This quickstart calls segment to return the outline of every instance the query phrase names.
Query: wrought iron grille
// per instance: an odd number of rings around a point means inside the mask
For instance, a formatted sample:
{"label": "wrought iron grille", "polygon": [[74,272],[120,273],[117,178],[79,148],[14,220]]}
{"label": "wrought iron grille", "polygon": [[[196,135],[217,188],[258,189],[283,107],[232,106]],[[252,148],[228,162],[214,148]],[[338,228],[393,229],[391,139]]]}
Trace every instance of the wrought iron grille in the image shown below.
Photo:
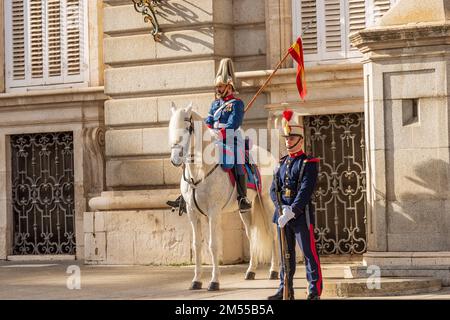
{"label": "wrought iron grille", "polygon": [[316,226],[315,231],[317,247],[321,254],[360,254],[366,252],[366,196],[364,118],[363,113],[352,113],[350,114],[328,115],[313,116],[304,118],[306,150],[315,156],[320,158],[320,170],[313,202],[316,208]]}
{"label": "wrought iron grille", "polygon": [[75,254],[74,188],[73,132],[60,132],[58,133],[28,134],[11,136],[12,174],[12,199],[14,230],[14,241],[13,254],[19,255],[60,254]]}

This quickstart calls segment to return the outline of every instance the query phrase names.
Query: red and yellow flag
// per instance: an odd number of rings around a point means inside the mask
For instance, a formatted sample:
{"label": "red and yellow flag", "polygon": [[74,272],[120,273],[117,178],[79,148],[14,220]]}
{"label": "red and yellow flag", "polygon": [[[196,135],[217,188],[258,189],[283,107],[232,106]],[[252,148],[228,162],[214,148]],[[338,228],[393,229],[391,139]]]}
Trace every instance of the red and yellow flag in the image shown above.
{"label": "red and yellow flag", "polygon": [[297,63],[298,64],[296,81],[298,90],[301,97],[304,101],[304,99],[307,93],[306,85],[305,70],[304,64],[303,47],[301,37],[299,37],[295,43],[289,48],[289,52],[292,57]]}

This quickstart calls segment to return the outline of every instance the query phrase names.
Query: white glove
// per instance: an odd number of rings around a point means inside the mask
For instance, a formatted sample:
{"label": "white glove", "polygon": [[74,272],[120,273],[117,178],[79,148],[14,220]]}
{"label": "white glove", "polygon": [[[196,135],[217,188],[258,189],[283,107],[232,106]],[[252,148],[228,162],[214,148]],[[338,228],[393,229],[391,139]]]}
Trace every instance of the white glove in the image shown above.
{"label": "white glove", "polygon": [[290,206],[284,205],[282,211],[283,211],[283,215],[281,215],[278,219],[278,223],[280,228],[283,228],[288,222],[289,221],[295,217],[295,215]]}

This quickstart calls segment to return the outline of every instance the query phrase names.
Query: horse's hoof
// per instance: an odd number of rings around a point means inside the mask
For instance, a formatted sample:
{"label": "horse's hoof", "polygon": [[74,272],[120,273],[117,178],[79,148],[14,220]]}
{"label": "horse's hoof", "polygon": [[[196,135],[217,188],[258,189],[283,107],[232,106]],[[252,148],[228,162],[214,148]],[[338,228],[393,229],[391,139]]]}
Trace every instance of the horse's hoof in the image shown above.
{"label": "horse's hoof", "polygon": [[269,280],[278,280],[279,278],[279,273],[275,271],[271,271],[270,275]]}
{"label": "horse's hoof", "polygon": [[207,290],[210,291],[218,291],[219,289],[219,283],[217,282],[210,282],[210,283]]}
{"label": "horse's hoof", "polygon": [[255,278],[255,272],[250,272],[252,271],[248,272],[247,271],[245,278],[245,280],[254,280]]}
{"label": "horse's hoof", "polygon": [[190,288],[188,289],[191,290],[200,290],[202,287],[202,282],[197,281],[193,281],[191,284]]}

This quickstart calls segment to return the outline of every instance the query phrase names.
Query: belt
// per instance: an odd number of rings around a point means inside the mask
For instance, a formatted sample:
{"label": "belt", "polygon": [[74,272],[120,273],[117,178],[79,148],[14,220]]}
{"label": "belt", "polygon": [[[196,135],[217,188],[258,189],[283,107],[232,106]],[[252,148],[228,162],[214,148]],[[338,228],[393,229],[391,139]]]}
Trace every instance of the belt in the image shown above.
{"label": "belt", "polygon": [[283,190],[282,193],[285,197],[289,198],[291,197],[295,197],[296,194],[293,191],[293,190],[287,188]]}
{"label": "belt", "polygon": [[225,123],[223,123],[215,122],[213,127],[216,129],[220,128],[224,128],[228,125]]}

